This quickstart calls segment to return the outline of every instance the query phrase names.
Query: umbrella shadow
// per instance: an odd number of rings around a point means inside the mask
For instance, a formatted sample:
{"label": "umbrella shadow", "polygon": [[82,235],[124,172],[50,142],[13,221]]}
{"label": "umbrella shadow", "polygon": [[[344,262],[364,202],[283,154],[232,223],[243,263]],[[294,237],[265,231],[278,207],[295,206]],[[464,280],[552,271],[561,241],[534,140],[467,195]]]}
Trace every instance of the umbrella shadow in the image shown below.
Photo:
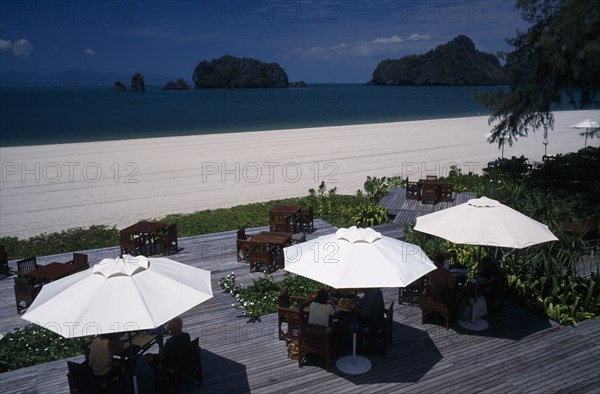
{"label": "umbrella shadow", "polygon": [[452,328],[459,334],[507,339],[515,340],[519,340],[536,333],[558,326],[559,325],[542,316],[533,313],[524,307],[509,301],[505,301],[502,310],[498,311],[488,311],[488,314],[482,318],[489,323],[489,327],[482,331],[471,331],[463,328],[458,324],[454,324]]}
{"label": "umbrella shadow", "polygon": [[[250,392],[247,375],[246,366],[202,348],[201,353],[203,384],[199,385],[197,380],[191,377],[184,379],[181,389],[181,393],[196,393],[200,391],[205,392]],[[153,372],[144,357],[140,357],[137,363],[136,369],[138,377],[139,393],[150,393],[155,392]]]}
{"label": "umbrella shadow", "polygon": [[397,383],[401,382],[412,383],[417,382],[435,366],[443,357],[427,331],[419,329],[394,321],[392,325],[392,343],[388,345],[385,357],[379,356],[367,356],[373,367],[366,373],[359,375],[345,374],[336,368],[332,371],[347,380],[357,384],[382,383]]}

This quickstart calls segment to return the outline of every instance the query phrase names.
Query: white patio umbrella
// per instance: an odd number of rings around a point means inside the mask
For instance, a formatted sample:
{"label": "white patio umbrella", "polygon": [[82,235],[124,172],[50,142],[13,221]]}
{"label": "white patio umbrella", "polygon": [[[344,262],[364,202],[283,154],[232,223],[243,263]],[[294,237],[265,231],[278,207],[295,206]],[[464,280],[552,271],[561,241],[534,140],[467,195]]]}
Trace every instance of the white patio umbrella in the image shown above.
{"label": "white patio umbrella", "polygon": [[[520,249],[540,243],[559,240],[548,228],[549,227],[497,201],[486,197],[481,197],[453,207],[418,217],[414,229],[418,231],[437,236],[458,244],[500,247]],[[459,322],[463,327],[476,330],[487,328],[487,322],[473,319],[472,324],[465,322]]]}
{"label": "white patio umbrella", "polygon": [[587,119],[570,126],[570,128],[583,129],[585,129],[584,136],[585,134],[585,140],[584,147],[587,147],[587,139],[589,134],[589,129],[596,129],[600,127],[600,125],[597,123],[589,119]]}
{"label": "white patio umbrella", "polygon": [[115,259],[105,259],[96,265],[84,271],[45,285],[26,313],[23,318],[57,333],[66,338],[155,328],[212,297],[210,271],[199,269],[165,258],[150,258],[126,255]]}
{"label": "white patio umbrella", "polygon": [[[334,233],[285,248],[285,270],[325,284],[337,289],[352,288],[371,288],[404,287],[436,268],[420,247],[390,237],[384,236],[370,228],[340,228]],[[368,359],[356,355],[356,333],[354,335],[353,355],[340,358],[336,364],[339,369],[347,373],[355,374],[367,372],[371,366]]]}

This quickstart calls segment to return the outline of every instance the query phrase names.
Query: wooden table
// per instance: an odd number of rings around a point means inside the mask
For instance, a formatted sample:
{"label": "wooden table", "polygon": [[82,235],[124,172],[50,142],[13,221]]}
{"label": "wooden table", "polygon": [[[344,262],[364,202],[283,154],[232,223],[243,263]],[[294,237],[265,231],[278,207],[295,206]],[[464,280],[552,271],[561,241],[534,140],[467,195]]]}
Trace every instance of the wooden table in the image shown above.
{"label": "wooden table", "polygon": [[278,222],[284,222],[289,223],[292,232],[297,232],[297,227],[296,225],[297,217],[300,212],[302,207],[298,205],[275,205],[269,209],[269,218],[270,228]]}
{"label": "wooden table", "polygon": [[252,239],[253,242],[258,242],[267,244],[276,247],[276,263],[279,268],[283,268],[283,248],[287,246],[291,245],[292,239],[292,233],[273,232],[269,231],[263,231],[253,236]]}
{"label": "wooden table", "polygon": [[416,183],[420,189],[420,198],[423,203],[431,203],[436,204],[440,200],[441,188],[441,181],[438,179],[421,179]]}
{"label": "wooden table", "polygon": [[145,221],[141,221],[121,230],[121,233],[132,234],[133,236],[137,236],[141,238],[143,242],[142,243],[144,246],[144,255],[150,255],[154,253],[155,247],[154,243],[155,237],[159,234],[165,233],[167,225],[165,223]]}
{"label": "wooden table", "polygon": [[81,269],[82,267],[74,264],[70,264],[55,262],[53,262],[46,265],[41,266],[34,270],[24,274],[27,277],[31,278],[38,279],[43,282],[48,282],[56,280],[67,276]]}

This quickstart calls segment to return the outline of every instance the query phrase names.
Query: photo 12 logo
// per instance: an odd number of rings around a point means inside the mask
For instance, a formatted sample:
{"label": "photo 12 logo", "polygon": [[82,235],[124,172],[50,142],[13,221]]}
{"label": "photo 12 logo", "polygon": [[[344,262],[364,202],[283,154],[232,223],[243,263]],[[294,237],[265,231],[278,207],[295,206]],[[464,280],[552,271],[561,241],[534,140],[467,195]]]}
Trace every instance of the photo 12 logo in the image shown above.
{"label": "photo 12 logo", "polygon": [[270,183],[283,182],[294,183],[298,182],[302,179],[313,179],[315,183],[319,183],[323,181],[327,183],[334,183],[338,182],[336,176],[340,170],[336,162],[316,162],[308,163],[286,162],[247,162],[243,163],[237,162],[229,163],[223,162],[219,163],[215,162],[202,162],[201,175],[202,183],[206,183],[212,181],[219,181],[222,183],[232,182],[239,183],[243,182],[248,183]]}
{"label": "photo 12 logo", "polygon": [[139,164],[132,162],[121,164],[117,162],[104,166],[96,162],[87,162],[83,163],[77,162],[28,162],[16,162],[9,161],[1,163],[1,171],[2,183],[13,182],[18,182],[25,183],[32,182],[37,184],[44,183],[72,183],[80,181],[91,183],[96,183],[105,178],[109,178],[115,183],[138,183]]}

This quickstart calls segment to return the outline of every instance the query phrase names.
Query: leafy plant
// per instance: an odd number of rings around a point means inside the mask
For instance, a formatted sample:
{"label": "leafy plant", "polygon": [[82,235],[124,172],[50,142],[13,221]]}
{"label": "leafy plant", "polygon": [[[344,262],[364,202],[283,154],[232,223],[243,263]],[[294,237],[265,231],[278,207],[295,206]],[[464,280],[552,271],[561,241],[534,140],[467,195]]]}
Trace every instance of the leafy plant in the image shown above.
{"label": "leafy plant", "polygon": [[387,209],[383,206],[377,203],[372,202],[368,202],[360,205],[356,210],[356,212],[352,219],[354,224],[358,226],[363,228],[386,223],[390,221],[390,219],[387,213]]}
{"label": "leafy plant", "polygon": [[82,346],[89,341],[89,337],[84,337],[67,339],[51,331],[37,325],[31,324],[26,326],[12,331],[8,333],[0,339],[0,372],[4,372],[22,368],[28,366],[50,361],[63,359],[83,354]]}

